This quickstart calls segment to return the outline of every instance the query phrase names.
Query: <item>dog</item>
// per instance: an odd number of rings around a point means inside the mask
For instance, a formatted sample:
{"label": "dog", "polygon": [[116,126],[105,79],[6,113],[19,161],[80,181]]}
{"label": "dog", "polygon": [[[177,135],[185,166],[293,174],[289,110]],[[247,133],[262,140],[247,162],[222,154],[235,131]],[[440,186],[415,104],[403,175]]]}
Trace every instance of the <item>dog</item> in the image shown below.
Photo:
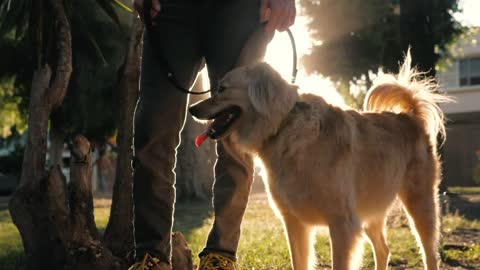
{"label": "dog", "polygon": [[315,265],[312,235],[316,226],[325,225],[329,228],[331,243],[333,270],[357,269],[358,248],[362,234],[366,235],[373,246],[376,270],[387,269],[390,253],[387,245],[385,227],[387,212],[397,197],[401,200],[410,220],[411,227],[421,249],[425,269],[434,270],[439,268],[438,244],[439,240],[439,211],[437,188],[441,178],[439,157],[436,150],[438,136],[445,136],[444,116],[437,103],[450,101],[448,97],[437,93],[438,86],[432,79],[420,79],[421,74],[411,67],[411,59],[408,54],[398,75],[385,74],[380,76],[367,93],[363,112],[341,109],[327,103],[322,97],[310,94],[298,94],[297,87],[286,82],[275,70],[265,63],[237,68],[228,73],[221,81],[216,95],[190,106],[189,111],[197,119],[214,121],[197,139],[198,146],[207,138],[218,140],[230,140],[241,149],[260,158],[266,171],[266,185],[270,203],[283,223],[289,246],[293,270],[313,269]]}

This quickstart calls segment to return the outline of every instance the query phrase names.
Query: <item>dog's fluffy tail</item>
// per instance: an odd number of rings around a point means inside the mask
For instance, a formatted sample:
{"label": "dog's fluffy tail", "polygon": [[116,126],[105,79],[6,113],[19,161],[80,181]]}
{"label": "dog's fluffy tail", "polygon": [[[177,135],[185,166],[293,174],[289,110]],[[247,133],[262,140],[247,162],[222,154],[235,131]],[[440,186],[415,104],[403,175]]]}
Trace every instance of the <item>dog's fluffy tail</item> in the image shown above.
{"label": "dog's fluffy tail", "polygon": [[385,111],[410,114],[417,118],[422,124],[430,139],[432,145],[436,145],[438,135],[445,139],[445,135],[444,115],[438,104],[451,101],[450,97],[438,93],[438,85],[433,78],[421,78],[424,74],[411,67],[411,56],[409,51],[397,76],[390,74],[381,75],[375,80],[373,85],[368,92],[364,104],[364,111],[377,112]]}

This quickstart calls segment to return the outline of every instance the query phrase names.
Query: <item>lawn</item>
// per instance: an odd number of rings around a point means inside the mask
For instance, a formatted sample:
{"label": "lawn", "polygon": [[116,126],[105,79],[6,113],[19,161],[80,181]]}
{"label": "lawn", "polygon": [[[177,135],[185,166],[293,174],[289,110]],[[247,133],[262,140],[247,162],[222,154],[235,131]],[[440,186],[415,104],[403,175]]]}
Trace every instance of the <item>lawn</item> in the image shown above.
{"label": "lawn", "polygon": [[[283,235],[282,226],[271,210],[264,194],[254,194],[251,198],[242,227],[242,236],[238,253],[240,269],[290,269],[290,265],[286,241]],[[464,216],[457,212],[445,215],[442,220],[442,269],[480,269],[480,220]],[[399,207],[395,207],[389,219],[388,242],[392,254],[390,262],[392,269],[424,269],[414,238],[409,230],[407,221]],[[212,212],[208,203],[186,203],[177,205],[176,212],[175,230],[183,232],[194,254],[200,252],[213,220],[211,216]],[[21,269],[23,256],[21,241],[18,232],[12,223],[7,210],[1,210],[0,215],[0,269]],[[319,269],[329,268],[330,262],[330,251],[327,230],[321,228],[318,233],[316,248]],[[109,200],[99,199],[95,201],[96,206],[95,213],[97,225],[102,229],[106,226],[109,210]],[[373,256],[368,244],[365,244],[365,249],[362,269],[373,269]]]}

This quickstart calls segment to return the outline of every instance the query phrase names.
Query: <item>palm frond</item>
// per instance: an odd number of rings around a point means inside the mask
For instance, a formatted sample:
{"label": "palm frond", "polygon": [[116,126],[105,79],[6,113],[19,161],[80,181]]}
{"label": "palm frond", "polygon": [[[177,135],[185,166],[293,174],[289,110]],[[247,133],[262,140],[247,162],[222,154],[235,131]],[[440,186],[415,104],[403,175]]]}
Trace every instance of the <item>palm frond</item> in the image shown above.
{"label": "palm frond", "polygon": [[16,0],[14,1],[4,0],[0,2],[0,35],[4,35],[9,32],[13,31],[17,31],[17,35],[20,36],[26,28],[24,26],[28,18],[30,10],[30,6],[31,0]]}
{"label": "palm frond", "polygon": [[93,32],[89,30],[89,26],[86,21],[82,20],[74,20],[75,24],[72,33],[72,39],[74,43],[74,51],[78,52],[82,51],[82,47],[86,49],[84,52],[92,56],[91,59],[97,58],[101,61],[103,65],[107,65],[108,63],[101,47],[98,42],[98,41]]}
{"label": "palm frond", "polygon": [[91,33],[87,33],[89,42],[95,51],[95,53],[100,60],[101,60],[103,65],[108,65],[108,63],[101,48],[100,47],[97,41]]}
{"label": "palm frond", "polygon": [[120,25],[120,21],[117,13],[112,3],[112,0],[96,0],[97,3],[107,15],[108,16],[115,22]]}
{"label": "palm frond", "polygon": [[109,0],[118,6],[119,7],[129,12],[133,12],[133,10],[118,0]]}

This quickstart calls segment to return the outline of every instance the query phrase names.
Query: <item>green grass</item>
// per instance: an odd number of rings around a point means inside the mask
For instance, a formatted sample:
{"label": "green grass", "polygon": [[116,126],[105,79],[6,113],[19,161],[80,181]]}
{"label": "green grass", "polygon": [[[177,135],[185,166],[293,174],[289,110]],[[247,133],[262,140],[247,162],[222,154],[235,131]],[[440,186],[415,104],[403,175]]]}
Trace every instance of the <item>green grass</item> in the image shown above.
{"label": "green grass", "polygon": [[[8,210],[2,210],[0,213],[0,269],[7,270],[15,270],[24,268],[24,260],[23,247],[20,235],[17,229],[11,219]],[[108,207],[95,208],[95,217],[96,223],[99,229],[104,229],[107,225],[110,208]]]}
{"label": "green grass", "polygon": [[[268,204],[264,199],[253,197],[250,202],[242,226],[242,235],[238,252],[240,269],[290,269],[290,263],[287,245],[280,222],[274,215]],[[407,219],[400,209],[394,209],[392,215],[389,219],[388,241],[391,254],[390,265],[399,269],[423,269],[423,265],[415,239],[410,230]],[[198,254],[203,247],[206,236],[213,221],[212,217],[207,217],[201,227],[188,231],[183,230],[185,226],[177,226],[192,214],[187,211],[187,217],[183,216],[185,210],[182,206],[177,212],[176,228],[185,233],[188,243],[194,254]],[[445,232],[443,243],[450,243],[450,235],[466,233],[468,231],[480,231],[480,221],[469,220],[457,214],[453,214],[442,217],[442,228]],[[466,249],[462,246],[462,250],[442,250],[442,258],[448,261],[459,261],[463,266],[480,267],[480,243],[473,243],[475,237]],[[326,229],[320,229],[316,239],[315,248],[319,269],[330,268],[330,244]],[[373,254],[369,244],[365,242],[365,250],[363,256],[362,269],[374,269],[374,263]],[[448,269],[448,265],[444,265],[441,269]],[[197,264],[199,259],[195,258]]]}
{"label": "green grass", "polygon": [[[256,195],[250,201],[242,227],[242,235],[238,253],[240,269],[269,269],[290,269],[290,264],[287,246],[280,221],[276,218],[264,197]],[[480,245],[477,234],[480,230],[480,220],[469,220],[459,215],[448,215],[443,217],[442,230],[444,231],[443,242],[451,244],[441,251],[442,259],[454,265],[469,266],[473,269],[480,266]],[[389,219],[388,240],[390,249],[392,254],[390,264],[393,268],[404,269],[424,269],[414,238],[410,232],[405,216],[395,209],[393,216]],[[193,203],[189,204],[179,204],[176,209],[175,229],[183,232],[194,255],[198,254],[203,247],[207,235],[213,221],[212,212],[208,203]],[[23,254],[21,241],[17,230],[11,221],[7,210],[2,210],[0,214],[0,268],[6,270],[21,269],[23,264]],[[318,234],[315,249],[320,270],[330,267],[330,247],[326,229],[320,229]],[[95,208],[95,215],[97,224],[100,229],[104,229],[108,219],[109,210],[108,206]],[[374,269],[374,264],[372,252],[366,243],[362,269]],[[454,269],[444,265],[441,269]],[[198,258],[194,257],[195,263],[198,263]]]}
{"label": "green grass", "polygon": [[18,231],[15,226],[11,221],[10,216],[7,210],[3,210],[5,211],[0,211],[0,265],[6,269],[20,269],[23,265],[23,247]]}

